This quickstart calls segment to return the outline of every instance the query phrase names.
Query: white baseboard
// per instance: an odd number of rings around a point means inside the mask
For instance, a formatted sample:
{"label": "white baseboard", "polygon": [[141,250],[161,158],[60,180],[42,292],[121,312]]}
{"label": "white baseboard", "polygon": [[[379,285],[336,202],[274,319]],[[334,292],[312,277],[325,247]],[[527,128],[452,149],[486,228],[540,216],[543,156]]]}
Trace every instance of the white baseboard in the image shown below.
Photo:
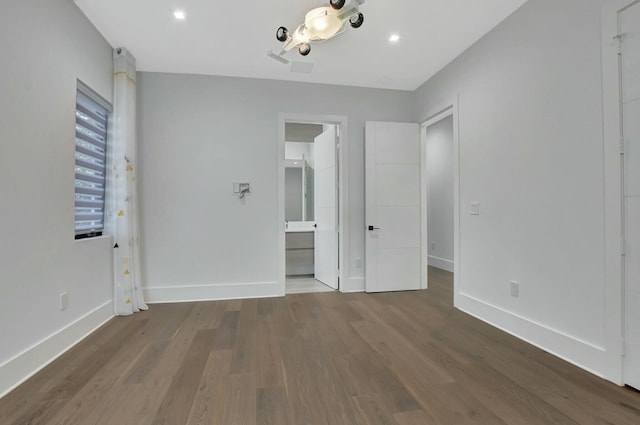
{"label": "white baseboard", "polygon": [[598,346],[531,320],[466,294],[460,293],[456,297],[456,307],[465,312],[506,332],[562,359],[605,379],[613,380],[606,376],[602,366],[606,364],[606,349]]}
{"label": "white baseboard", "polygon": [[158,287],[149,287],[144,289],[144,293],[145,301],[151,304],[160,303],[192,302],[237,299],[278,297],[284,296],[284,287],[277,282],[255,282],[251,283],[213,284]]}
{"label": "white baseboard", "polygon": [[[253,283],[217,284],[199,285],[156,287],[149,287],[144,289],[145,302],[150,304],[205,301],[236,299],[261,298],[276,297],[284,296],[284,290],[278,282],[255,282]],[[358,292],[364,292],[365,288],[365,277],[350,277],[341,283],[340,291],[345,293]]]}
{"label": "white baseboard", "polygon": [[345,279],[340,284],[340,292],[344,293],[365,292],[365,276],[362,277],[349,277]]}
{"label": "white baseboard", "polygon": [[4,396],[28,379],[101,326],[114,317],[113,301],[109,301],[102,305],[28,349],[9,360],[0,366],[0,398]]}
{"label": "white baseboard", "polygon": [[448,271],[452,273],[454,272],[454,262],[451,260],[444,259],[439,257],[432,256],[428,256],[428,265],[434,267]]}

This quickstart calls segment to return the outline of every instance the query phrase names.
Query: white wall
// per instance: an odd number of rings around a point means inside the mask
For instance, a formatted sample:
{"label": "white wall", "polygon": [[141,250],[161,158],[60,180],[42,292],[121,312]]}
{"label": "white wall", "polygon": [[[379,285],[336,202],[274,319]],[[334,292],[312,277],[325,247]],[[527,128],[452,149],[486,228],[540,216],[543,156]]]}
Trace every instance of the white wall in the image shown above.
{"label": "white wall", "polygon": [[[412,94],[407,92],[236,78],[152,73],[140,73],[138,77],[141,211],[144,278],[150,300],[182,299],[261,294],[261,288],[272,287],[278,280],[278,167],[277,163],[278,113],[347,115],[349,121],[348,148],[349,163],[347,167],[351,201],[348,207],[351,233],[345,236],[349,239],[351,264],[345,265],[348,276],[364,288],[363,269],[355,267],[356,258],[364,259],[363,131],[364,120],[409,121],[412,117]],[[243,202],[231,196],[232,182],[243,178],[252,183],[252,194]]]}
{"label": "white wall", "polygon": [[[112,69],[111,48],[73,3],[67,0],[22,0],[3,3],[0,15],[0,149],[0,276],[0,395],[78,338],[92,326],[112,315],[111,300],[112,252],[109,238],[78,242],[74,241],[74,149],[76,80],[80,79],[107,99],[112,99]],[[62,291],[69,293],[69,309],[59,312],[59,295]]]}
{"label": "white wall", "polygon": [[[602,104],[600,42],[601,0],[530,0],[523,7],[420,88],[415,94],[416,120],[422,120],[440,109],[459,94],[461,237],[460,293],[455,296],[461,308],[597,373],[607,374],[604,369],[609,349],[605,345],[605,319]],[[510,297],[509,283],[512,279],[520,283],[520,298]],[[480,201],[480,216],[469,216],[469,206],[472,201]]]}
{"label": "white wall", "polygon": [[453,117],[449,116],[426,128],[426,166],[428,187],[427,188],[428,252],[430,265],[453,272],[454,248],[454,190],[453,147]]}

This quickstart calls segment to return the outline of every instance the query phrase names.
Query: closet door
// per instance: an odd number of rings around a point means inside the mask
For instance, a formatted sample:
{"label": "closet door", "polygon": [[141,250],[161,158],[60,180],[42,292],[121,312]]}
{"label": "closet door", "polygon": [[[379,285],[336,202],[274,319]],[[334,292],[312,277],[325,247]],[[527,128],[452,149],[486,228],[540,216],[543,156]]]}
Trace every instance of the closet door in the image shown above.
{"label": "closet door", "polygon": [[365,167],[366,273],[366,292],[404,291],[420,289],[421,269],[421,223],[420,219],[421,197],[419,125],[414,123],[367,122],[365,141]]}

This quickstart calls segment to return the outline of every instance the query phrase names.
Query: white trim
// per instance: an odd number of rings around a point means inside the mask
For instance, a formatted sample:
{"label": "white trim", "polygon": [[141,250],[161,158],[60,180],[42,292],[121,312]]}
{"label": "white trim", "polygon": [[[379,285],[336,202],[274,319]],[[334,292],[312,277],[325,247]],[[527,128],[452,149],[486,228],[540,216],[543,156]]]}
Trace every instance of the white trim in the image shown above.
{"label": "white trim", "polygon": [[428,211],[428,204],[429,182],[427,168],[427,156],[426,133],[427,123],[419,126],[420,161],[420,217],[421,239],[421,280],[420,289],[428,289],[428,260],[427,256],[428,250],[428,221],[427,217]]}
{"label": "white trim", "polygon": [[603,367],[607,353],[604,348],[579,339],[565,333],[483,301],[468,294],[460,293],[458,297],[458,303],[457,308],[473,316],[514,336],[594,374],[606,378],[606,372]]}
{"label": "white trim", "polygon": [[[461,246],[460,225],[460,150],[459,127],[459,96],[457,96],[428,115],[426,119],[422,121],[420,128],[421,152],[421,171],[424,187],[428,187],[428,183],[426,175],[426,128],[436,123],[449,116],[453,117],[453,163],[454,205],[454,254],[453,263],[454,283],[454,306],[457,307],[458,294],[460,289]],[[423,231],[422,234],[422,240],[423,252],[428,252],[428,237],[426,193],[423,197],[421,219]],[[428,286],[428,280],[425,276],[423,280],[426,289]],[[423,262],[428,262],[427,256],[423,255]],[[426,275],[426,269],[423,264],[423,269]]]}
{"label": "white trim", "polygon": [[620,110],[618,60],[616,44],[612,37],[618,34],[618,13],[637,0],[610,0],[602,6],[602,35],[601,42],[603,90],[603,150],[604,172],[604,205],[605,225],[604,232],[605,244],[604,261],[605,273],[604,277],[605,289],[605,338],[606,356],[603,360],[604,375],[610,380],[619,385],[623,385],[623,324],[624,318],[623,299],[624,295],[623,266],[621,251],[621,240],[624,234],[623,228],[622,189],[622,167],[619,149],[620,129]]}
{"label": "white trim", "polygon": [[428,265],[434,267],[450,272],[454,273],[454,261],[434,256],[428,256]]}
{"label": "white trim", "polygon": [[74,239],[74,243],[80,244],[81,243],[99,241],[105,239],[112,239],[112,236],[104,233],[104,231],[103,230],[103,235],[94,237],[90,237],[78,239]]}
{"label": "white trim", "polygon": [[101,107],[107,110],[110,116],[113,112],[113,107],[112,103],[98,93],[97,91],[93,90],[90,86],[79,79],[77,79],[76,90],[81,92],[95,102]]}
{"label": "white trim", "polygon": [[343,293],[348,293],[365,292],[366,284],[365,277],[348,277],[345,281],[341,281],[340,291]]}
{"label": "white trim", "polygon": [[449,105],[442,109],[434,115],[431,115],[426,121],[422,122],[421,127],[424,128],[429,127],[435,124],[448,117],[453,115],[453,103],[449,104]]}
{"label": "white trim", "polygon": [[348,120],[346,116],[338,115],[278,113],[278,142],[277,155],[278,177],[278,219],[277,227],[279,232],[277,252],[278,264],[278,284],[282,294],[285,294],[286,264],[285,239],[285,208],[284,189],[285,141],[285,123],[316,123],[337,125],[339,129],[338,173],[339,179],[339,204],[338,213],[339,227],[338,232],[339,260],[339,290],[342,291],[348,275],[347,270],[349,266],[349,226],[347,210],[349,205],[348,178]]}
{"label": "white trim", "polygon": [[114,317],[112,301],[108,301],[31,347],[0,365],[0,399],[67,351]]}
{"label": "white trim", "polygon": [[143,289],[144,293],[145,301],[149,304],[207,301],[221,300],[277,297],[284,296],[284,287],[279,285],[279,282],[254,282],[250,283],[201,284],[201,285],[153,287]]}

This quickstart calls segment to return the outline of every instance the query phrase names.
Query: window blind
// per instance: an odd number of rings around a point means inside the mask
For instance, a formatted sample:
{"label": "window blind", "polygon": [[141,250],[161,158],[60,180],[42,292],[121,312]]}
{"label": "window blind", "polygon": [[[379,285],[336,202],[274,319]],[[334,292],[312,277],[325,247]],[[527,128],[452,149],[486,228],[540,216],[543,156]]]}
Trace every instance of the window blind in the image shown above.
{"label": "window blind", "polygon": [[101,235],[104,228],[104,217],[106,176],[107,132],[109,111],[79,89],[76,98],[75,149],[75,238],[78,239],[97,236]]}

